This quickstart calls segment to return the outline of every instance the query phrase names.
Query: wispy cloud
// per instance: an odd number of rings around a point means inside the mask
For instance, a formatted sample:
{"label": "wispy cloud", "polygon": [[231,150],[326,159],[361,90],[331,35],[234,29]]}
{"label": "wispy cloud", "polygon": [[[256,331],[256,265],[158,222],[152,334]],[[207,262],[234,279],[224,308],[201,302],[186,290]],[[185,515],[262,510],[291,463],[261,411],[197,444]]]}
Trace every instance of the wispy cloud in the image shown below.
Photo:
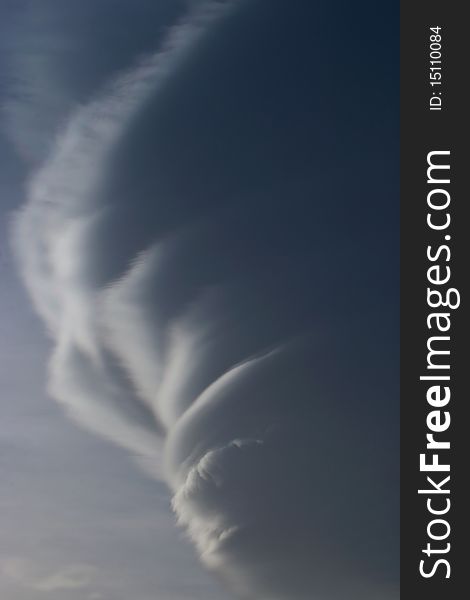
{"label": "wispy cloud", "polygon": [[[382,425],[394,418],[392,374],[376,350],[384,309],[366,289],[351,295],[351,259],[362,265],[360,274],[366,281],[376,275],[376,265],[366,261],[343,215],[348,212],[349,185],[357,166],[342,163],[333,177],[326,166],[301,192],[277,168],[278,155],[285,157],[286,140],[276,130],[266,142],[267,122],[288,106],[289,124],[298,112],[298,99],[282,95],[272,67],[252,71],[250,82],[258,87],[260,128],[250,114],[251,91],[240,101],[227,73],[211,64],[225,51],[232,66],[246,26],[254,37],[269,24],[266,2],[201,2],[169,32],[160,49],[108,83],[87,103],[77,107],[55,140],[50,155],[31,177],[26,204],[17,216],[13,234],[21,275],[55,345],[49,368],[49,391],[79,423],[131,451],[154,476],[165,479],[174,493],[172,506],[203,559],[240,597],[300,600],[315,598],[396,599],[394,501],[389,488],[394,476],[382,471],[389,449],[384,443],[372,457]],[[91,572],[75,566],[32,579],[37,590],[76,589],[86,585]],[[303,214],[312,191],[330,201],[315,204],[315,240]],[[272,110],[263,77],[282,98]],[[10,575],[26,578],[24,565],[7,562]],[[310,180],[298,162],[289,172]],[[250,157],[251,148],[262,148],[258,166]],[[320,135],[323,113],[309,126]],[[212,96],[214,72],[222,82]],[[268,46],[271,53],[276,49],[277,32]],[[185,111],[193,109],[192,130]],[[367,373],[358,355],[367,355]],[[231,138],[227,155],[225,130]],[[236,125],[248,113],[248,124]],[[330,143],[330,130],[321,138]]]}
{"label": "wispy cloud", "polygon": [[23,587],[30,588],[39,592],[54,592],[72,590],[84,590],[84,594],[97,581],[98,573],[96,569],[89,565],[68,565],[57,571],[49,571],[43,566],[32,561],[18,557],[7,557],[0,560],[0,571],[3,577]]}
{"label": "wispy cloud", "polygon": [[211,21],[219,16],[228,3],[208,2],[197,8],[194,13],[171,30],[162,48],[135,68],[121,76],[93,101],[73,115],[57,142],[51,156],[33,177],[29,187],[29,200],[17,219],[14,234],[14,242],[22,273],[35,305],[57,343],[51,365],[51,392],[82,422],[95,431],[115,440],[139,454],[155,454],[161,446],[150,428],[142,424],[150,419],[145,409],[134,408],[134,402],[127,399],[134,394],[121,378],[117,385],[112,374],[113,368],[106,356],[100,334],[99,314],[100,292],[88,282],[86,270],[91,259],[87,251],[88,240],[98,220],[108,217],[108,209],[97,201],[96,194],[112,150],[133,117],[151,93],[155,94],[176,65],[181,62],[204,32]]}

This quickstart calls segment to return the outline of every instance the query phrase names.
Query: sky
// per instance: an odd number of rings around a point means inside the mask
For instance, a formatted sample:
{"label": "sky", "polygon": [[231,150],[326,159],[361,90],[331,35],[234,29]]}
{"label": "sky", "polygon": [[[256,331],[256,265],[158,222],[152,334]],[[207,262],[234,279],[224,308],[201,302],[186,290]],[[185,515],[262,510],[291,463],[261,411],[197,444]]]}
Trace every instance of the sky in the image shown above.
{"label": "sky", "polygon": [[398,596],[398,11],[396,3],[257,0],[84,0],[4,1],[0,1],[0,274],[0,465],[3,485],[0,494],[0,593],[9,600],[63,599],[226,600],[233,598],[264,600],[395,600]]}

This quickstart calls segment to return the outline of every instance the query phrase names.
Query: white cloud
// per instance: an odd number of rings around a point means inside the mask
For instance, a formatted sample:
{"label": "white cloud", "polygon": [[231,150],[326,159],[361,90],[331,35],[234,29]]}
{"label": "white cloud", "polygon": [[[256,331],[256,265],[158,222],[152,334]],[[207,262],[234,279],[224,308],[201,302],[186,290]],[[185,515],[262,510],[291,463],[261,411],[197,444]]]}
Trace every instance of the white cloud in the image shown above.
{"label": "white cloud", "polygon": [[[88,243],[96,222],[107,218],[109,209],[96,202],[96,191],[106,170],[109,156],[126,127],[151,93],[155,93],[175,67],[181,62],[204,32],[211,21],[220,15],[229,3],[208,2],[201,5],[192,15],[170,30],[166,43],[155,55],[141,61],[140,65],[121,76],[94,100],[74,114],[58,139],[51,156],[33,177],[29,185],[28,201],[16,220],[14,231],[14,243],[22,274],[36,308],[45,321],[57,345],[51,363],[50,392],[84,425],[140,455],[154,456],[159,450],[159,442],[149,427],[144,428],[138,422],[150,417],[145,411],[133,410],[131,401],[126,401],[125,394],[132,395],[132,389],[122,390],[123,380],[117,386],[103,355],[106,350],[99,316],[102,291],[95,288],[87,279],[87,270],[94,258],[88,255]],[[138,384],[138,393],[149,385]],[[153,369],[159,369],[154,360]]]}
{"label": "white cloud", "polygon": [[[352,600],[375,600],[388,575],[388,557],[380,527],[375,527],[365,536],[358,517],[372,494],[376,498],[363,518],[369,523],[388,523],[386,495],[377,482],[377,464],[368,462],[375,429],[359,422],[351,407],[358,396],[366,398],[366,406],[387,402],[387,389],[349,389],[349,378],[356,376],[354,340],[363,332],[364,315],[350,325],[350,314],[340,315],[319,303],[315,338],[298,339],[299,325],[310,333],[311,321],[302,317],[302,289],[283,298],[304,251],[284,263],[275,247],[279,233],[277,228],[263,239],[264,224],[251,215],[251,201],[221,198],[208,209],[196,194],[183,203],[177,194],[163,198],[131,178],[137,189],[116,190],[113,198],[106,196],[106,184],[119,175],[116,156],[149,102],[157,106],[167,86],[206,41],[204,34],[231,3],[208,2],[171,30],[164,48],[121,76],[73,114],[46,161],[29,182],[27,202],[17,219],[13,235],[21,272],[37,310],[45,322],[55,345],[49,368],[49,391],[79,423],[132,452],[155,477],[166,478],[174,494],[173,507],[204,560],[240,597],[303,600],[314,596],[334,600],[348,592]],[[93,572],[77,564],[50,574],[31,575],[31,565],[12,561],[5,565],[6,575],[44,592],[87,587]],[[153,234],[138,251],[129,251],[117,273],[106,266],[142,230]],[[173,165],[181,180],[193,165],[180,147],[181,164]],[[331,298],[345,295],[340,275],[334,273]],[[114,229],[115,221],[122,218],[123,205],[132,218],[128,225]],[[264,254],[258,264],[248,250],[258,243]],[[133,159],[139,164],[147,150],[144,139]],[[235,208],[246,220],[236,229]],[[151,121],[145,134],[151,139],[154,125]],[[328,285],[318,281],[319,294]],[[211,171],[200,177],[217,177]],[[354,483],[354,498],[348,493]]]}
{"label": "white cloud", "polygon": [[95,568],[89,565],[80,564],[63,566],[60,570],[48,570],[45,566],[24,558],[18,557],[8,557],[0,559],[0,572],[3,577],[20,586],[30,588],[39,592],[50,592],[85,589],[88,588],[96,582],[99,574]]}

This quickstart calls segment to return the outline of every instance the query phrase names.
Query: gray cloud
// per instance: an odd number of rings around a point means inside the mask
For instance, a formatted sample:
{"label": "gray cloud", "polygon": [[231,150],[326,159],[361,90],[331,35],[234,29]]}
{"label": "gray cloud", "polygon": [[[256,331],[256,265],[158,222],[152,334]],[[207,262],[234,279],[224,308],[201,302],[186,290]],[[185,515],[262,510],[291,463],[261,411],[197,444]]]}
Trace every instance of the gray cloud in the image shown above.
{"label": "gray cloud", "polygon": [[96,577],[96,571],[91,565],[68,565],[59,572],[47,573],[32,562],[18,557],[9,557],[0,561],[0,571],[4,577],[18,583],[22,586],[28,588],[41,592],[52,592],[69,590],[87,589]]}
{"label": "gray cloud", "polygon": [[[394,230],[389,229],[395,190],[383,190],[383,216],[374,213],[379,181],[394,174],[387,155],[377,157],[377,142],[394,127],[385,117],[382,128],[368,119],[367,106],[352,117],[332,87],[321,98],[304,83],[308,67],[302,35],[291,35],[308,4],[300,3],[300,17],[276,2],[199,3],[172,25],[154,53],[137,61],[141,48],[130,44],[133,66],[117,74],[118,63],[101,68],[87,87],[99,89],[85,103],[77,90],[65,88],[81,105],[67,104],[67,119],[43,164],[35,169],[28,186],[28,200],[15,221],[14,244],[22,276],[55,344],[49,371],[49,392],[83,425],[131,451],[153,476],[167,481],[173,492],[173,509],[207,565],[241,598],[353,600],[397,599],[397,414],[396,307],[390,297]],[[330,59],[320,70],[336,69],[338,78],[348,71],[320,31],[326,13],[310,34],[320,36],[311,49]],[[275,54],[279,38],[299,64],[286,68]],[[23,100],[9,108],[14,123],[21,117],[31,104]],[[363,158],[351,162],[358,130],[364,138]],[[365,181],[364,164],[375,173]],[[312,134],[321,151],[310,149]]]}

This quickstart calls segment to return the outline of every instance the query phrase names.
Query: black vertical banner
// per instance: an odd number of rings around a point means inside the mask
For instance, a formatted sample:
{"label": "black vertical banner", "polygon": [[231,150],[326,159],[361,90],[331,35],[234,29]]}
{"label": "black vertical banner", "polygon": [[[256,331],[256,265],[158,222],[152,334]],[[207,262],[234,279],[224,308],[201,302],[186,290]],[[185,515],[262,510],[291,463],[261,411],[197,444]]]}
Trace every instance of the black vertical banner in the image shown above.
{"label": "black vertical banner", "polygon": [[468,21],[464,17],[465,3],[428,1],[401,2],[401,441],[401,600],[459,599],[466,596],[469,550],[467,546],[469,497],[467,460],[470,456],[470,435],[467,405],[470,401],[467,382],[470,378],[468,340],[469,302],[470,218],[468,185],[470,169],[468,165],[468,79],[470,54]]}

